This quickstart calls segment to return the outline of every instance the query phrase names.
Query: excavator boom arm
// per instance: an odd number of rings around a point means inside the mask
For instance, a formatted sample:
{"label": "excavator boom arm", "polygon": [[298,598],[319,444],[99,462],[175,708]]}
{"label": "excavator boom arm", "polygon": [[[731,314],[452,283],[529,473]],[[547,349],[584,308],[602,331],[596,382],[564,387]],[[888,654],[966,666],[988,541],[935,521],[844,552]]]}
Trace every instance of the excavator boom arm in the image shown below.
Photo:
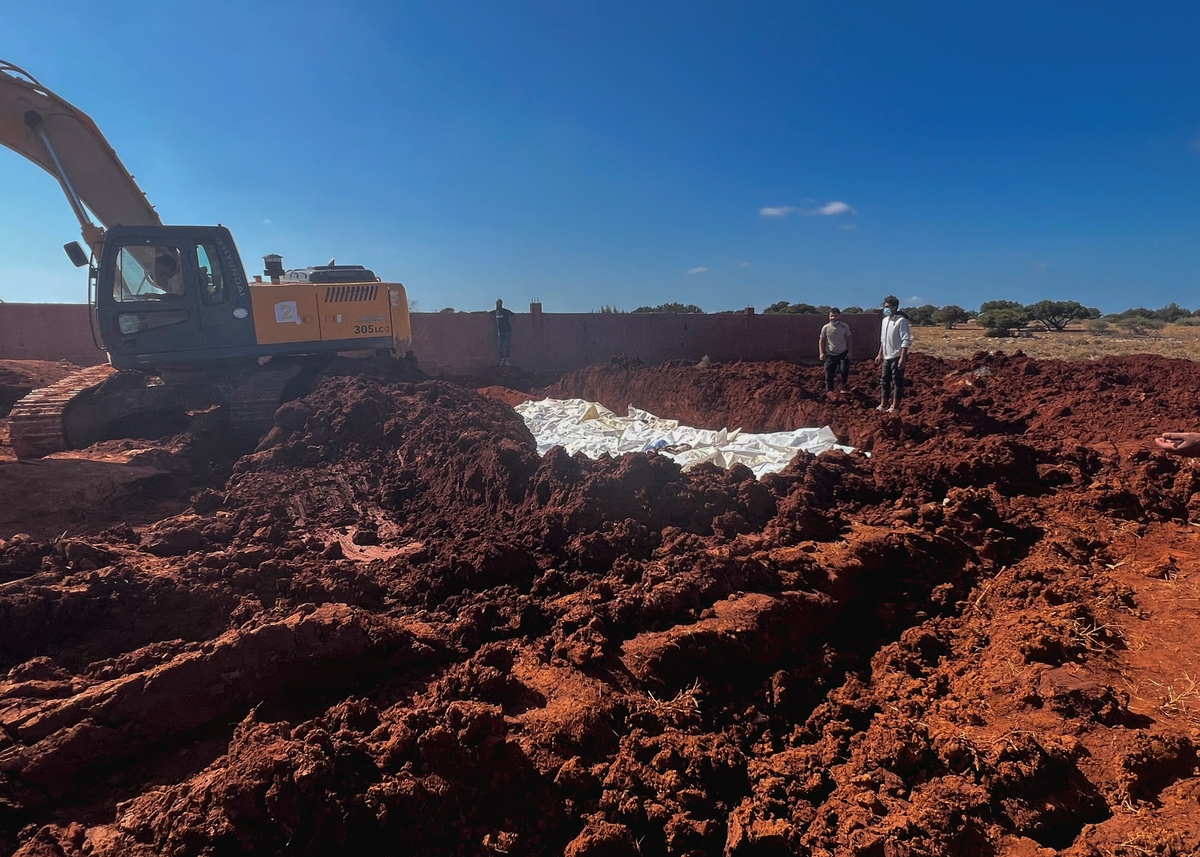
{"label": "excavator boom arm", "polygon": [[104,225],[161,226],[161,219],[91,118],[40,84],[31,75],[0,59],[0,143],[26,157],[58,179],[79,220],[87,243],[94,244],[98,233],[82,206],[86,206]]}

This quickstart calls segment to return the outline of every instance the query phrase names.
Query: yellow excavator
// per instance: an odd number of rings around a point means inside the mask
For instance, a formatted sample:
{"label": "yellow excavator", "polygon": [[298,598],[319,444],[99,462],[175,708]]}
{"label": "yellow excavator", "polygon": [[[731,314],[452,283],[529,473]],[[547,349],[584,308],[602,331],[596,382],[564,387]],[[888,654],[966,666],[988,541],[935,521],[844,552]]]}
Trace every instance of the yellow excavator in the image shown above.
{"label": "yellow excavator", "polygon": [[0,143],[39,165],[58,180],[80,224],[84,246],[74,241],[63,246],[74,265],[88,268],[88,299],[96,344],[107,353],[109,365],[86,368],[19,401],[9,414],[11,444],[19,458],[38,457],[116,437],[141,437],[187,413],[218,407],[228,416],[229,432],[258,434],[270,427],[274,411],[284,398],[301,390],[332,354],[351,351],[395,358],[407,355],[411,337],[408,303],[403,284],[382,282],[363,266],[332,264],[288,272],[277,255],[264,256],[264,274],[248,280],[230,231],[222,226],[166,226],[92,120],[16,66],[0,60]]}

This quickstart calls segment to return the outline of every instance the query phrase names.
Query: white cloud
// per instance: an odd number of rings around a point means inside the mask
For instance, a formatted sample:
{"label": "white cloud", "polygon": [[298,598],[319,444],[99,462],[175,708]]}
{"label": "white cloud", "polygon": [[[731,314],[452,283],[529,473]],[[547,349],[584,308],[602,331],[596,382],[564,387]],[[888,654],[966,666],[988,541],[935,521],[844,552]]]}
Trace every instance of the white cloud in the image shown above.
{"label": "white cloud", "polygon": [[903,300],[904,306],[918,306],[926,304],[926,299],[921,296],[913,295]]}
{"label": "white cloud", "polygon": [[272,225],[272,221],[269,219],[263,219],[263,223],[267,225]]}
{"label": "white cloud", "polygon": [[837,227],[841,230],[847,230],[845,231],[854,230],[858,227],[854,224],[842,224]]}
{"label": "white cloud", "polygon": [[707,268],[703,266],[699,266],[688,270],[687,273],[690,274],[699,274],[707,272]]}
{"label": "white cloud", "polygon": [[1049,266],[1047,262],[1043,261],[1033,262],[1032,268],[1035,273],[1042,273],[1048,270]]}
{"label": "white cloud", "polygon": [[826,216],[834,216],[844,214],[855,214],[856,210],[846,203],[839,201],[832,201],[817,209],[815,213]]}
{"label": "white cloud", "polygon": [[806,208],[800,208],[793,206],[764,207],[759,209],[760,216],[765,217],[783,218],[792,213],[798,213],[805,216],[836,216],[846,214],[857,214],[856,210],[846,202],[834,200],[818,207]]}
{"label": "white cloud", "polygon": [[743,268],[747,268],[752,266],[752,263],[748,261],[742,261],[737,263],[737,266]]}

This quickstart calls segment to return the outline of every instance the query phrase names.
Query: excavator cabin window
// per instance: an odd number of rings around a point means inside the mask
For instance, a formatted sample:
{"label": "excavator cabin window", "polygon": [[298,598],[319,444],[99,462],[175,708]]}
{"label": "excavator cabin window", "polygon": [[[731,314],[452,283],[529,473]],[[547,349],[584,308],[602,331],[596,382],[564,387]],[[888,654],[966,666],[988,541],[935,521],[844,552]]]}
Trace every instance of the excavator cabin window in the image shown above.
{"label": "excavator cabin window", "polygon": [[122,246],[117,261],[117,270],[113,285],[113,299],[118,302],[135,302],[151,300],[169,300],[183,297],[185,289],[180,253],[176,246]]}
{"label": "excavator cabin window", "polygon": [[210,306],[217,305],[225,301],[225,288],[217,253],[217,248],[213,245],[199,243],[196,247],[196,254],[198,266],[200,283],[200,294],[204,304]]}

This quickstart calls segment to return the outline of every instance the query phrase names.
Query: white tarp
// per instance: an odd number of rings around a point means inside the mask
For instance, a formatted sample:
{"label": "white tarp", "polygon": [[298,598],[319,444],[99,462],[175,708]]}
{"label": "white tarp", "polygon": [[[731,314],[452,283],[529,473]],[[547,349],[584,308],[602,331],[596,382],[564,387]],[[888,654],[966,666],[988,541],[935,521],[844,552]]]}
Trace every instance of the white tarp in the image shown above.
{"label": "white tarp", "polygon": [[853,448],[837,444],[835,435],[829,427],[796,429],[792,431],[755,434],[734,430],[706,430],[680,425],[678,421],[665,419],[630,406],[626,417],[620,417],[600,404],[579,399],[563,400],[546,399],[521,403],[515,409],[521,415],[537,441],[539,455],[561,445],[570,454],[581,452],[594,459],[605,453],[615,456],[633,452],[656,451],[673,459],[686,469],[705,460],[726,469],[738,462],[750,468],[759,479],[765,474],[783,470],[799,450],[817,454],[834,448],[851,452]]}

